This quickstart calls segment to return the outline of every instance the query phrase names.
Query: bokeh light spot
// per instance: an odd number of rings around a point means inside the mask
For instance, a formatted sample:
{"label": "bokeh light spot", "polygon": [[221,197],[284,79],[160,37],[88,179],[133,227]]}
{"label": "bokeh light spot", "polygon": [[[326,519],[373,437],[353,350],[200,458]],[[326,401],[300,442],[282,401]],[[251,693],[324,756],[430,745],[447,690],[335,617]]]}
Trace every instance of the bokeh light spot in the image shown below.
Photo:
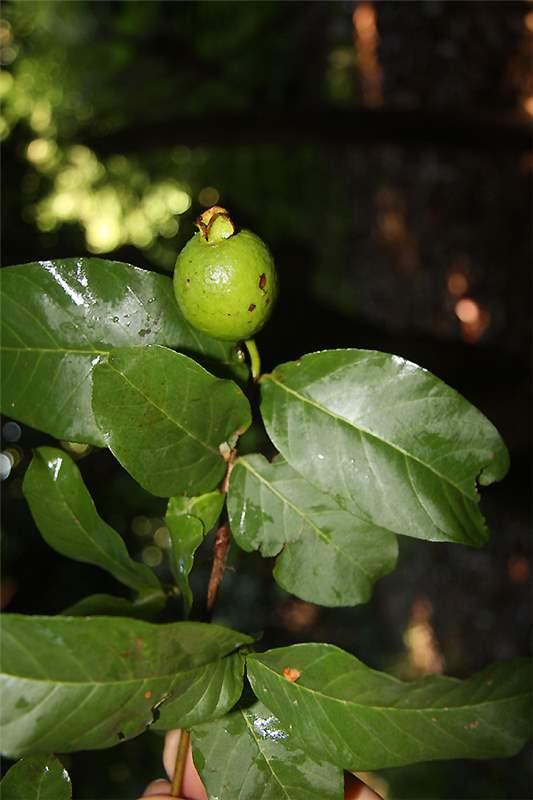
{"label": "bokeh light spot", "polygon": [[4,439],[9,442],[16,442],[20,440],[22,434],[22,430],[20,426],[17,422],[13,421],[8,421],[3,425],[2,430],[2,434]]}
{"label": "bokeh light spot", "polygon": [[463,298],[458,301],[455,307],[455,312],[459,320],[464,323],[474,323],[478,321],[480,314],[480,309],[477,303],[470,298]]}
{"label": "bokeh light spot", "polygon": [[219,203],[220,198],[220,194],[218,190],[214,187],[210,186],[206,186],[201,189],[198,195],[198,200],[200,204],[206,207],[210,207]]}
{"label": "bokeh light spot", "polygon": [[38,164],[46,161],[52,154],[53,147],[50,141],[42,138],[38,138],[31,141],[28,146],[26,151],[27,157],[33,163]]}
{"label": "bokeh light spot", "polygon": [[138,516],[133,519],[131,527],[133,532],[136,536],[142,537],[149,536],[152,532],[152,526],[151,522],[149,518],[145,516]]}
{"label": "bokeh light spot", "polygon": [[454,296],[460,297],[468,291],[469,285],[467,277],[461,272],[453,271],[449,273],[447,280],[447,287],[450,294]]}
{"label": "bokeh light spot", "polygon": [[170,533],[166,526],[161,526],[155,531],[154,536],[154,541],[157,546],[162,549],[169,549],[171,545]]}
{"label": "bokeh light spot", "polygon": [[529,116],[533,116],[533,96],[529,96],[524,100],[523,105],[524,110]]}
{"label": "bokeh light spot", "polygon": [[162,551],[157,547],[151,545],[143,549],[142,554],[142,558],[143,562],[149,566],[154,567],[158,566],[162,560]]}
{"label": "bokeh light spot", "polygon": [[5,451],[0,454],[0,480],[4,480],[8,478],[11,472],[13,465],[13,459],[11,455]]}

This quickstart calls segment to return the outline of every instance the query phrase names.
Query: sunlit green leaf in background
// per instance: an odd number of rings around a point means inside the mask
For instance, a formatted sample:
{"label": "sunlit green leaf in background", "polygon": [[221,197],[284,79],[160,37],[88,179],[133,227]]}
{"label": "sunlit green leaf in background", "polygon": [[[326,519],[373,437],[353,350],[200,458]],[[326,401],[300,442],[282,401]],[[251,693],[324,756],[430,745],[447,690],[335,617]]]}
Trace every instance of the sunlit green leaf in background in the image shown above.
{"label": "sunlit green leaf in background", "polygon": [[252,705],[240,707],[221,719],[195,727],[193,731],[193,751],[195,763],[210,796],[219,800],[283,800],[341,800],[343,796],[343,772],[332,764],[308,755],[281,727],[275,716],[259,701]]}
{"label": "sunlit green leaf in background", "polygon": [[488,484],[503,477],[508,469],[508,453],[495,427],[460,395],[427,371],[399,357],[373,351],[355,350],[336,350],[311,354],[278,367],[262,379],[262,416],[271,439],[290,464],[305,477],[336,497],[350,509],[351,503],[377,525],[398,533],[430,540],[454,541],[477,546],[484,544],[488,536],[484,520],[479,510],[476,480]]}
{"label": "sunlit green leaf in background", "polygon": [[189,575],[193,565],[194,555],[204,537],[215,524],[221,512],[224,502],[224,496],[219,490],[195,497],[173,497],[169,499],[165,520],[169,531],[171,544],[170,551],[170,567],[177,586],[182,594],[185,616],[188,617],[192,604],[193,598],[189,583]]}
{"label": "sunlit green leaf in background", "polygon": [[264,557],[278,556],[273,576],[283,588],[299,597],[325,606],[354,605],[368,600],[375,580],[393,569],[397,558],[397,542],[395,536],[354,513],[350,513],[337,504],[333,496],[319,490],[278,456],[271,465],[262,455],[249,455],[237,461],[232,469],[228,498],[228,508],[232,533],[238,544],[246,550],[259,549]]}
{"label": "sunlit green leaf in background", "polygon": [[[369,770],[440,759],[505,757],[515,754],[531,734],[532,697],[531,662],[525,659],[497,663],[464,681],[434,675],[408,684],[371,669],[351,655],[333,646],[324,644],[302,644],[247,657],[248,675],[255,693],[279,718],[282,725],[305,750],[349,770]],[[283,672],[288,666],[301,674],[293,683],[284,677]]]}
{"label": "sunlit green leaf in background", "polygon": [[105,361],[95,368],[93,378],[93,408],[98,425],[108,446],[119,461],[141,486],[154,495],[168,497],[182,493],[197,494],[212,490],[224,475],[226,464],[220,450],[250,425],[251,413],[248,401],[237,385],[231,381],[216,378],[190,358],[163,347],[153,345],[145,348],[125,348],[114,350]]}
{"label": "sunlit green leaf in background", "polygon": [[168,730],[175,728],[189,728],[194,725],[226,714],[239,700],[243,687],[244,657],[237,653],[217,660],[194,670],[194,681],[187,675],[182,679],[178,677],[173,686],[172,697],[161,705],[157,718],[152,727],[156,729]]}
{"label": "sunlit green leaf in background", "polygon": [[11,767],[0,783],[0,796],[5,800],[72,800],[72,788],[70,779],[67,772],[57,758],[51,754],[36,754],[23,758]]}
{"label": "sunlit green leaf in background", "polygon": [[64,450],[48,447],[37,449],[23,481],[23,490],[36,523],[45,541],[58,552],[70,558],[99,566],[111,573],[117,580],[139,592],[157,590],[160,586],[158,579],[149,567],[133,560],[129,555],[122,537],[99,516],[77,466]]}
{"label": "sunlit green leaf in background", "polygon": [[2,621],[3,649],[0,683],[3,699],[0,715],[2,727],[2,752],[10,758],[33,752],[50,750],[64,752],[108,747],[139,734],[154,719],[154,709],[172,693],[175,685],[184,696],[191,686],[196,698],[196,684],[204,666],[224,657],[251,640],[247,636],[217,625],[185,622],[160,625],[114,617],[82,618],[29,616],[5,614]]}
{"label": "sunlit green leaf in background", "polygon": [[243,371],[232,344],[216,341],[196,331],[183,318],[175,300],[171,279],[122,263],[92,257],[36,262],[1,270],[1,337],[2,413],[61,439],[103,445],[104,440],[95,422],[91,406],[92,370],[94,363],[115,347],[161,344],[201,358],[230,370]]}

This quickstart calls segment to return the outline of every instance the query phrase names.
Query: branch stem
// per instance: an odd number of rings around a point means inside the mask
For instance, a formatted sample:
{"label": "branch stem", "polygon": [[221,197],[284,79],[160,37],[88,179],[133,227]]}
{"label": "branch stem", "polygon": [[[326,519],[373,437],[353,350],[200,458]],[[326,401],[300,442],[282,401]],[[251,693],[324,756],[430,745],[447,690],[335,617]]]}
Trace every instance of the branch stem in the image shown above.
{"label": "branch stem", "polygon": [[214,558],[208,586],[207,599],[207,607],[208,613],[212,611],[223,575],[230,543],[229,534],[229,527],[226,521],[217,530],[214,547]]}
{"label": "branch stem", "polygon": [[[217,529],[214,546],[214,558],[208,585],[207,598],[207,611],[211,613],[214,605],[220,584],[224,574],[225,566],[230,544],[229,526],[226,520]],[[230,475],[237,455],[237,451],[234,447],[227,457],[226,471],[219,490],[226,495],[228,488]]]}
{"label": "branch stem", "polygon": [[190,740],[190,732],[182,729],[179,741],[172,784],[171,795],[173,797],[180,797],[182,793],[183,781]]}

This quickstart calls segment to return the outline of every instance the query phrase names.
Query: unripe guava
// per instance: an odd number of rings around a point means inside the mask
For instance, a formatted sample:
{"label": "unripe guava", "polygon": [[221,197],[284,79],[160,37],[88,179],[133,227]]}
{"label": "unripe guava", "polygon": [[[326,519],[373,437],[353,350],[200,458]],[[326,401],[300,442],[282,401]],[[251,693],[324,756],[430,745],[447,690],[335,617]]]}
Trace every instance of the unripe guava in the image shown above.
{"label": "unripe guava", "polygon": [[225,209],[215,208],[206,210],[197,223],[200,229],[184,247],[178,256],[174,273],[174,287],[176,299],[185,318],[197,329],[217,339],[233,341],[250,339],[264,326],[271,314],[277,295],[277,277],[273,259],[267,247],[259,237],[246,229],[235,234],[235,228]]}

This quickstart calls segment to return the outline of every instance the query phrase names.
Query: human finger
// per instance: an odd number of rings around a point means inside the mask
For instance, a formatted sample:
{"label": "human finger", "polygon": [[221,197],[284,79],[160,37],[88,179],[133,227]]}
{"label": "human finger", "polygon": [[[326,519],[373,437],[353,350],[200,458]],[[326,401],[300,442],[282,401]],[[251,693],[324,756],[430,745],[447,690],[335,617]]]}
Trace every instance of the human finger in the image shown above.
{"label": "human finger", "polygon": [[[186,761],[182,789],[182,794],[191,800],[208,800],[207,794],[193,761],[191,747],[189,746]],[[181,732],[180,730],[173,730],[168,732],[165,737],[165,743],[163,755],[163,763],[169,779],[172,780],[174,772],[176,759]]]}
{"label": "human finger", "polygon": [[381,796],[376,793],[368,786],[351,773],[345,771],[344,776],[344,800],[382,800]]}
{"label": "human finger", "polygon": [[150,798],[150,800],[169,800],[171,797],[171,786],[170,782],[164,779],[159,779],[150,783],[146,788],[142,796],[139,800],[145,800],[145,798]]}

